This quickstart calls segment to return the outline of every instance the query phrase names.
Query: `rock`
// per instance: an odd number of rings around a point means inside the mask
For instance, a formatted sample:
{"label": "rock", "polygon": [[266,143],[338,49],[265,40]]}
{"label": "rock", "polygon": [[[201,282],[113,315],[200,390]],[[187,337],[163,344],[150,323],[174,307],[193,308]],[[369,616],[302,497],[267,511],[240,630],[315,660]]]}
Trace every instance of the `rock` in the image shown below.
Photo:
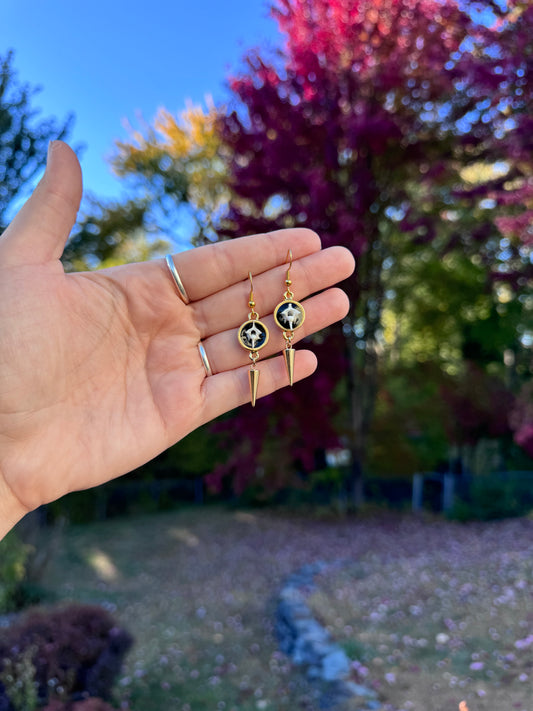
{"label": "rock", "polygon": [[316,588],[314,576],[332,566],[337,566],[338,562],[329,564],[321,561],[314,564],[309,564],[292,574],[286,581],[279,593],[276,617],[276,629],[281,650],[288,655],[295,665],[306,666],[306,676],[318,685],[322,692],[320,707],[326,709],[333,709],[341,703],[353,699],[358,706],[361,701],[361,711],[372,711],[382,708],[375,692],[348,679],[351,668],[350,660],[342,648],[332,641],[330,634],[314,617],[306,602],[306,593]]}
{"label": "rock", "polygon": [[312,642],[316,642],[317,644],[329,641],[330,636],[323,626],[318,623],[314,618],[310,617],[306,618],[300,618],[294,621],[294,629],[298,637],[304,638]]}
{"label": "rock", "polygon": [[334,648],[322,659],[322,676],[325,681],[333,681],[346,678],[350,671],[350,661],[344,651],[339,648]]}
{"label": "rock", "polygon": [[375,691],[364,686],[351,681],[345,681],[344,685],[352,696],[367,698],[376,700],[377,696]]}

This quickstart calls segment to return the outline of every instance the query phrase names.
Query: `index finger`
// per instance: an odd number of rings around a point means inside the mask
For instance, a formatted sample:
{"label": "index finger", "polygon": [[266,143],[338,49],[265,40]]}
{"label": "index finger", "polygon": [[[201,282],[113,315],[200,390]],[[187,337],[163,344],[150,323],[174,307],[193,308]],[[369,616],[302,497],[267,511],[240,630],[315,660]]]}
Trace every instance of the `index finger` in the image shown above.
{"label": "index finger", "polygon": [[186,251],[173,256],[173,260],[190,301],[196,301],[218,292],[248,277],[248,272],[257,275],[286,262],[288,250],[292,250],[294,260],[321,250],[320,238],[314,231],[304,228],[292,228],[228,240]]}

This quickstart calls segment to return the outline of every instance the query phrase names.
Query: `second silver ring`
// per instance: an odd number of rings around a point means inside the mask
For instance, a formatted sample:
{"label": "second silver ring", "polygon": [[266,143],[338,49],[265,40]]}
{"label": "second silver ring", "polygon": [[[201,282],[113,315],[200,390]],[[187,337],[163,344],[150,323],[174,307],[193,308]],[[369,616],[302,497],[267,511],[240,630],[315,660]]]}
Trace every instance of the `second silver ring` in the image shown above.
{"label": "second silver ring", "polygon": [[199,343],[198,346],[199,353],[207,376],[211,376],[213,373],[204,347],[202,343]]}

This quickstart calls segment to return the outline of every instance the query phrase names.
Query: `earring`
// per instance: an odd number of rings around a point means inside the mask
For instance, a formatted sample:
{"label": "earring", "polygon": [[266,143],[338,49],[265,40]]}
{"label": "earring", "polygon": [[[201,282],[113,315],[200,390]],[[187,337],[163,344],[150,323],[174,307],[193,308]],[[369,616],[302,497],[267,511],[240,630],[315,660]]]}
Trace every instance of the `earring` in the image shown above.
{"label": "earring", "polygon": [[258,351],[266,345],[269,339],[269,331],[263,322],[259,320],[259,316],[255,309],[252,275],[249,271],[250,289],[249,304],[250,310],[248,316],[248,320],[241,325],[238,332],[238,338],[240,345],[250,352],[249,355],[252,362],[249,373],[249,381],[252,406],[255,406],[260,372],[256,367],[256,362],[259,356]]}
{"label": "earring", "polygon": [[284,294],[284,299],[276,308],[274,312],[274,319],[278,327],[282,329],[286,345],[284,350],[284,354],[290,385],[293,386],[295,352],[292,346],[292,342],[294,335],[294,330],[302,326],[305,319],[305,310],[301,303],[294,299],[294,295],[290,288],[292,282],[290,278],[290,271],[292,268],[292,251],[288,250],[287,259],[285,260],[289,262],[285,282],[287,289]]}

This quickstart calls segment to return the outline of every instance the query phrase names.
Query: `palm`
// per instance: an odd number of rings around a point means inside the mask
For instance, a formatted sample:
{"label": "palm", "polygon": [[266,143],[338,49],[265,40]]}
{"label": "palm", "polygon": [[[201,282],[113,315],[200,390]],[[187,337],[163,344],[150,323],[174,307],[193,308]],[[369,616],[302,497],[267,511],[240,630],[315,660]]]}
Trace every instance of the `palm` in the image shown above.
{"label": "palm", "polygon": [[[354,266],[350,255],[339,248],[321,252],[317,236],[306,230],[287,230],[198,249],[179,255],[179,267],[192,303],[183,305],[162,260],[88,273],[65,275],[58,259],[74,215],[64,216],[77,200],[68,194],[70,182],[57,171],[34,196],[0,242],[0,482],[25,511],[73,490],[90,487],[139,466],[204,422],[249,400],[247,378],[248,356],[238,344],[235,331],[247,316],[248,287],[246,278],[249,268],[255,273],[254,287],[261,314],[274,334],[261,357],[281,351],[284,342],[270,315],[282,292],[285,256],[290,245],[295,255],[294,278],[301,299],[348,276]],[[306,301],[307,317],[298,339],[343,317],[347,307],[345,294],[332,288]],[[281,357],[261,361],[260,397],[287,383]],[[295,379],[303,378],[314,370],[315,360],[311,352],[299,350]],[[207,378],[197,348],[202,341],[214,372]],[[58,150],[65,171],[74,170],[73,157],[64,146]]]}
{"label": "palm", "polygon": [[[13,276],[20,296],[17,313],[3,311],[10,302],[2,297],[0,309],[3,336],[0,345],[5,377],[10,377],[11,387],[2,401],[1,420],[5,454],[9,442],[24,438],[27,454],[36,470],[55,469],[65,474],[58,480],[50,479],[50,491],[42,494],[47,501],[77,487],[77,481],[90,486],[122,473],[149,459],[177,439],[176,431],[182,436],[201,422],[201,400],[199,393],[205,376],[194,343],[200,340],[190,314],[168,287],[155,294],[149,282],[156,265],[147,265],[144,275],[139,268],[109,270],[108,274],[64,275],[52,264],[46,268],[20,267]],[[3,297],[15,287],[5,274],[0,288]],[[19,350],[13,359],[7,351],[14,341]],[[180,407],[179,401],[196,404],[194,409]]]}

